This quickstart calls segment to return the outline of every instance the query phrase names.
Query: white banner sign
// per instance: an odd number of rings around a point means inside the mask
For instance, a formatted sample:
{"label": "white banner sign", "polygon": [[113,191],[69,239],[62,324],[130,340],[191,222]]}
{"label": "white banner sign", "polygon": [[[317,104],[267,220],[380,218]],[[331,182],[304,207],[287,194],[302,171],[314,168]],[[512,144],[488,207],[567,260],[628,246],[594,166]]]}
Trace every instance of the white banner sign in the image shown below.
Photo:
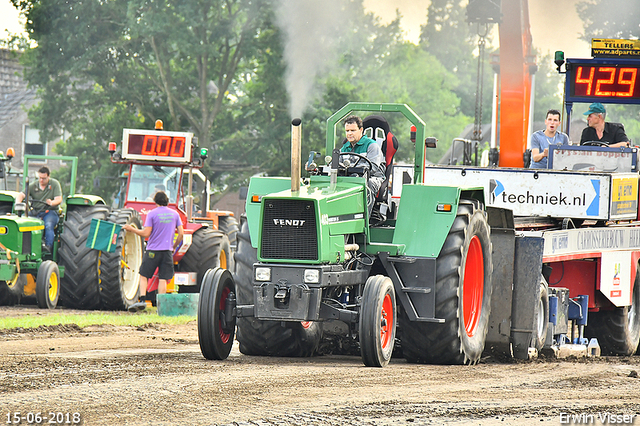
{"label": "white banner sign", "polygon": [[[514,216],[546,216],[562,218],[595,219],[601,220],[614,219],[635,219],[637,211],[630,209],[625,211],[617,210],[615,215],[611,215],[612,176],[638,179],[637,174],[614,174],[598,172],[576,172],[522,169],[498,169],[429,166],[425,167],[425,185],[445,185],[461,187],[483,187],[486,205],[513,210]],[[413,169],[409,166],[395,166],[393,174],[392,197],[399,198],[403,184],[413,177]]]}

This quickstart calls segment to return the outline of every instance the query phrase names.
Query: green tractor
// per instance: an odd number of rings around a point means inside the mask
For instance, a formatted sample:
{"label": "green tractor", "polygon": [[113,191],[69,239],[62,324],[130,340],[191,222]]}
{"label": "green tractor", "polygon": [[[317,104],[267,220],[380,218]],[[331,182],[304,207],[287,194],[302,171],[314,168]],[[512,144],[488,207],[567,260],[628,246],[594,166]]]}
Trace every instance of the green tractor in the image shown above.
{"label": "green tractor", "polygon": [[[485,208],[483,189],[427,185],[423,180],[426,147],[435,145],[435,138],[425,138],[425,123],[407,105],[349,103],[327,121],[327,166],[315,167],[308,181],[300,185],[299,119],[292,122],[292,178],[252,177],[247,195],[246,214],[239,233],[234,274],[221,269],[210,269],[205,276],[200,295],[198,318],[199,343],[206,359],[225,359],[230,352],[236,331],[241,352],[248,355],[309,356],[317,352],[324,330],[338,323],[346,325],[346,334],[357,342],[364,365],[381,367],[388,363],[396,345],[408,361],[444,364],[475,364],[484,351],[490,325],[493,261],[490,221],[502,230],[509,230],[509,210]],[[367,179],[371,166],[366,158],[340,152],[336,146],[336,125],[352,111],[399,112],[412,124],[412,141],[415,145],[414,184],[404,185],[398,204],[379,194],[375,210],[386,213],[386,219],[374,223],[367,211]],[[511,245],[506,245],[504,256],[514,258],[513,227],[511,218]],[[382,142],[388,169],[392,164],[389,145]],[[529,332],[522,341],[513,343],[528,348],[532,336]]]}
{"label": "green tractor", "polygon": [[[55,229],[55,239],[50,253],[43,250],[44,223],[40,219],[30,216],[27,207],[30,201],[27,196],[24,203],[16,203],[17,191],[0,191],[0,245],[0,305],[18,304],[23,297],[35,297],[39,307],[54,308],[59,304],[75,309],[98,309],[123,310],[138,300],[139,290],[139,276],[137,271],[142,259],[143,243],[141,238],[121,230],[117,236],[115,252],[109,253],[92,249],[86,245],[92,219],[107,220],[120,224],[131,224],[138,227],[142,226],[137,212],[131,209],[111,210],[100,196],[75,194],[75,186],[78,157],[24,155],[23,189],[28,186],[28,165],[30,161],[42,161],[52,159],[71,162],[71,178],[69,194],[59,211],[60,219]],[[11,158],[5,157],[0,161],[7,161]]]}

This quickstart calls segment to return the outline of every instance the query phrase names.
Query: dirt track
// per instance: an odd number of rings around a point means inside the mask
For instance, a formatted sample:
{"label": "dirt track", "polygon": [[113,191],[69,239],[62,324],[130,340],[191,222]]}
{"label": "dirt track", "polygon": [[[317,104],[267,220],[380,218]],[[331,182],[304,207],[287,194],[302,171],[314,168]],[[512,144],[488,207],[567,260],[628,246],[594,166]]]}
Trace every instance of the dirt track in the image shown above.
{"label": "dirt track", "polygon": [[[136,327],[93,326],[82,329],[76,326],[56,326],[33,330],[0,331],[0,392],[1,422],[7,425],[8,413],[19,411],[23,417],[30,413],[79,413],[84,425],[365,425],[503,425],[578,424],[564,415],[580,415],[596,424],[609,424],[600,420],[608,413],[619,422],[640,415],[640,357],[572,360],[547,360],[501,363],[486,358],[477,366],[436,366],[407,364],[403,359],[395,359],[384,369],[365,368],[358,357],[332,356],[298,359],[251,357],[240,354],[236,345],[227,361],[213,362],[203,359],[198,344],[196,321],[180,326],[151,325]],[[32,307],[3,308],[0,312],[2,316],[41,312]]]}

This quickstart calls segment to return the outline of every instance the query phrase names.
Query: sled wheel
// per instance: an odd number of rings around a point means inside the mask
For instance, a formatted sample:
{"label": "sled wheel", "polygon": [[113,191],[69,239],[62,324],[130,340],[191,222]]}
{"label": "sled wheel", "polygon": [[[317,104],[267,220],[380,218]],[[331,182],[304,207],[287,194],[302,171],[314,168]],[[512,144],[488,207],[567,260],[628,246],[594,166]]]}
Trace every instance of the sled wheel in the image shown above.
{"label": "sled wheel", "polygon": [[230,324],[225,324],[224,312],[231,295],[235,293],[235,286],[231,274],[227,269],[216,268],[206,271],[202,283],[199,301],[197,323],[200,348],[205,358],[212,360],[222,360],[227,358],[231,350],[233,342],[235,329],[235,316]]}
{"label": "sled wheel", "polygon": [[59,270],[58,265],[54,262],[49,260],[43,262],[38,269],[36,281],[36,298],[38,307],[43,308],[54,309],[56,308],[60,293],[60,287]]}
{"label": "sled wheel", "polygon": [[602,310],[599,312],[589,313],[588,324],[585,333],[588,338],[597,338],[603,355],[617,355],[628,356],[634,354],[639,346],[640,338],[640,266],[636,271],[636,278],[633,286],[631,306],[619,307],[612,310]]}
{"label": "sled wheel", "polygon": [[545,343],[549,321],[549,310],[548,287],[544,277],[541,278],[538,302],[538,304],[536,308],[534,324],[534,332],[532,338],[532,346],[539,351],[543,349]]}
{"label": "sled wheel", "polygon": [[390,278],[380,275],[367,278],[364,289],[359,326],[359,334],[362,360],[366,366],[375,367],[385,367],[391,358],[395,339],[396,325],[396,304],[394,287]]}

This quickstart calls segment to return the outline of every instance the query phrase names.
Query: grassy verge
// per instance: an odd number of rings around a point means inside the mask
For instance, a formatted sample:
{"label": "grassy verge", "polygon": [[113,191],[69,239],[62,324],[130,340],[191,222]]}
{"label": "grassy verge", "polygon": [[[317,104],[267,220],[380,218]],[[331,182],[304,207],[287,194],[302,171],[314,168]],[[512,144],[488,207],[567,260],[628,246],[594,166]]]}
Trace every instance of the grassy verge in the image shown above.
{"label": "grassy verge", "polygon": [[138,326],[149,323],[166,324],[185,324],[196,319],[194,316],[159,316],[155,309],[133,314],[125,312],[102,312],[98,313],[92,312],[85,314],[65,314],[63,313],[43,316],[25,315],[18,317],[12,317],[0,318],[0,330],[4,329],[23,328],[36,328],[40,326],[75,324],[82,328],[87,326],[105,324],[120,326]]}

